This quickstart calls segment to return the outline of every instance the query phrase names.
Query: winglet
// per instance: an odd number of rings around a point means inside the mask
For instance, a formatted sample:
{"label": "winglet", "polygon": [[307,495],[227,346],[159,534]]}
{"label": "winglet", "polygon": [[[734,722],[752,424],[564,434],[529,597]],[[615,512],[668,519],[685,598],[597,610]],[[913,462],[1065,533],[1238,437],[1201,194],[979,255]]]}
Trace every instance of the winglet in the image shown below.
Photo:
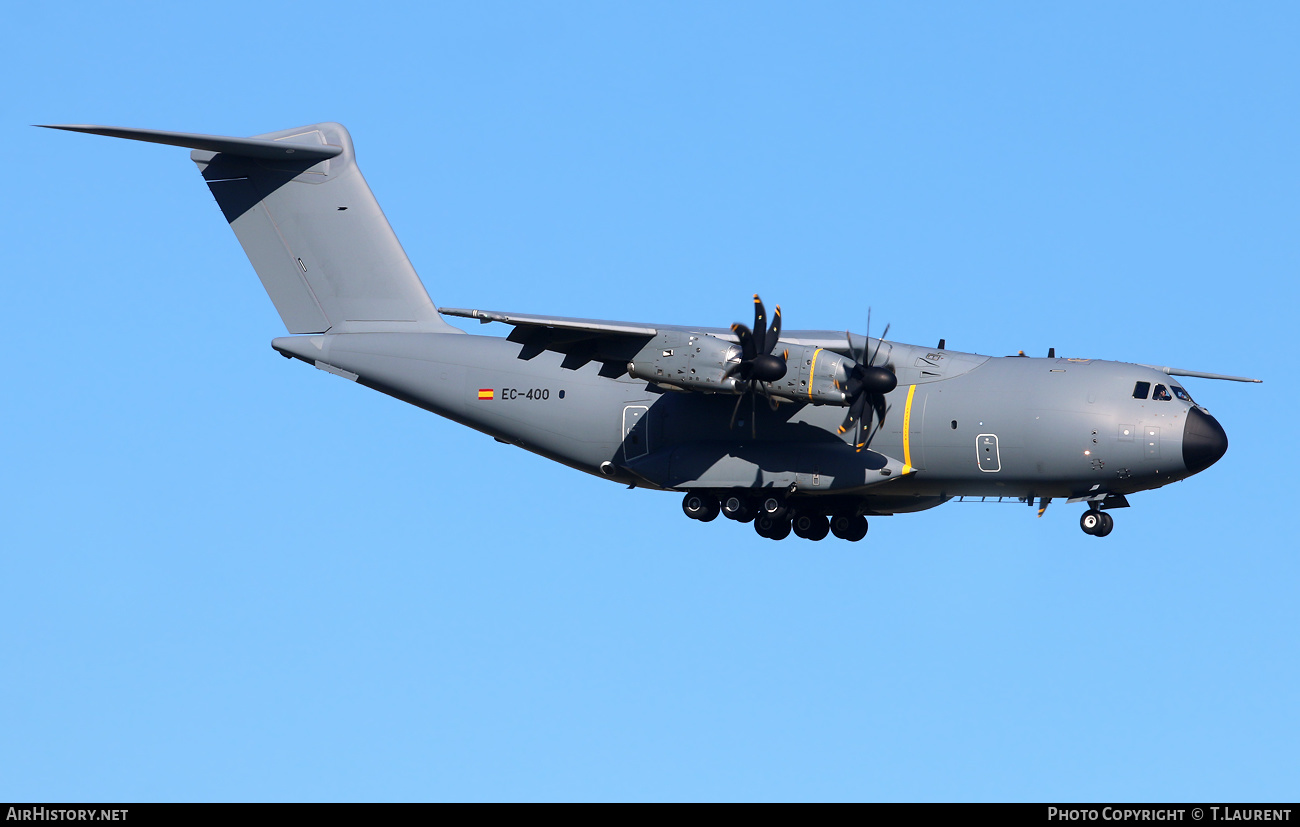
{"label": "winglet", "polygon": [[265,160],[321,161],[338,156],[343,150],[342,146],[298,143],[290,138],[274,140],[196,134],[144,129],[90,125],[34,125],[43,128],[49,128],[202,150]]}

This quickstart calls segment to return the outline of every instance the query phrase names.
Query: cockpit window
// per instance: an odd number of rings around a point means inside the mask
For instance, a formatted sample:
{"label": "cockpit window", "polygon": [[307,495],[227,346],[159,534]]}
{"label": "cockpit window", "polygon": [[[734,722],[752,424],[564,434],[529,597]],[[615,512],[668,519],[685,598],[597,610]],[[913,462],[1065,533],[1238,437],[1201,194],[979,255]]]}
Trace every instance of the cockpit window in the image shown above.
{"label": "cockpit window", "polygon": [[1172,398],[1165,386],[1162,384],[1157,384],[1155,387],[1155,391],[1152,397],[1154,400],[1165,401],[1170,401]]}
{"label": "cockpit window", "polygon": [[1147,399],[1151,388],[1151,383],[1140,381],[1136,383],[1133,394],[1133,398],[1138,399]]}
{"label": "cockpit window", "polygon": [[1190,396],[1182,387],[1176,386],[1171,386],[1174,395],[1180,400],[1191,403],[1192,401]]}

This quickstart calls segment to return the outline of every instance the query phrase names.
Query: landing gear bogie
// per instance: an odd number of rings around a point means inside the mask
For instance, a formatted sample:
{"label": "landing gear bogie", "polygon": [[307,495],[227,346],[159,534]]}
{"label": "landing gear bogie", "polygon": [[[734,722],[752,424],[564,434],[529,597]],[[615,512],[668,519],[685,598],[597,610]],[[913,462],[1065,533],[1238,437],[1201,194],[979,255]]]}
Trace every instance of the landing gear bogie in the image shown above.
{"label": "landing gear bogie", "polygon": [[830,531],[838,538],[854,542],[860,541],[866,536],[869,527],[867,519],[860,515],[848,515],[840,514],[833,517],[830,521]]}
{"label": "landing gear bogie", "polygon": [[718,499],[706,493],[698,492],[688,492],[683,499],[682,506],[683,512],[690,518],[704,522],[709,522],[716,518],[720,511],[720,505]]}
{"label": "landing gear bogie", "polygon": [[760,500],[758,510],[759,514],[769,516],[775,519],[784,519],[788,517],[788,511],[783,500],[775,496],[768,496]]}
{"label": "landing gear bogie", "polygon": [[755,532],[760,536],[768,539],[779,540],[786,538],[791,532],[792,528],[790,520],[784,517],[777,518],[767,514],[761,514],[754,519]]}
{"label": "landing gear bogie", "polygon": [[739,494],[730,494],[723,498],[721,504],[721,511],[724,516],[732,520],[743,523],[752,521],[755,516],[755,509],[752,503],[745,497]]}
{"label": "landing gear bogie", "polygon": [[792,519],[792,530],[795,535],[801,538],[814,541],[819,541],[825,538],[830,531],[830,519],[824,515],[813,513],[799,513]]}

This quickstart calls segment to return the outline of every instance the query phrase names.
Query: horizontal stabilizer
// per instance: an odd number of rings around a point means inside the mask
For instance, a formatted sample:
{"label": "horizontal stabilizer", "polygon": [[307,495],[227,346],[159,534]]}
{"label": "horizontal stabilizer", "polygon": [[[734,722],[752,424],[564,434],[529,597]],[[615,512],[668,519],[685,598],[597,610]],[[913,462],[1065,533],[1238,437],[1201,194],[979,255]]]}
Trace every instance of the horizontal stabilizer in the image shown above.
{"label": "horizontal stabilizer", "polygon": [[[281,140],[219,136],[143,129],[92,125],[37,125],[42,127],[190,148],[265,160],[326,160],[344,152],[341,146],[301,143],[300,136]],[[307,133],[302,137],[315,138],[317,133]]]}

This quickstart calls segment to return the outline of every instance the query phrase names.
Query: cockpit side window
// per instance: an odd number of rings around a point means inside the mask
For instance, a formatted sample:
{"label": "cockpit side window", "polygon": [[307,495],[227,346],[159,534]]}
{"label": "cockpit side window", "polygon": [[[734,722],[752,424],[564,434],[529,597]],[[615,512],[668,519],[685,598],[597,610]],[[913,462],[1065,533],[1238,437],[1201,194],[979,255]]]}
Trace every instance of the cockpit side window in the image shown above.
{"label": "cockpit side window", "polygon": [[1162,384],[1157,384],[1152,397],[1154,400],[1165,401],[1171,401],[1172,398],[1165,386]]}
{"label": "cockpit side window", "polygon": [[1133,393],[1133,398],[1138,399],[1147,399],[1151,386],[1151,382],[1137,381]]}
{"label": "cockpit side window", "polygon": [[1177,386],[1171,386],[1174,395],[1180,400],[1192,403],[1193,401],[1189,394],[1181,387]]}

